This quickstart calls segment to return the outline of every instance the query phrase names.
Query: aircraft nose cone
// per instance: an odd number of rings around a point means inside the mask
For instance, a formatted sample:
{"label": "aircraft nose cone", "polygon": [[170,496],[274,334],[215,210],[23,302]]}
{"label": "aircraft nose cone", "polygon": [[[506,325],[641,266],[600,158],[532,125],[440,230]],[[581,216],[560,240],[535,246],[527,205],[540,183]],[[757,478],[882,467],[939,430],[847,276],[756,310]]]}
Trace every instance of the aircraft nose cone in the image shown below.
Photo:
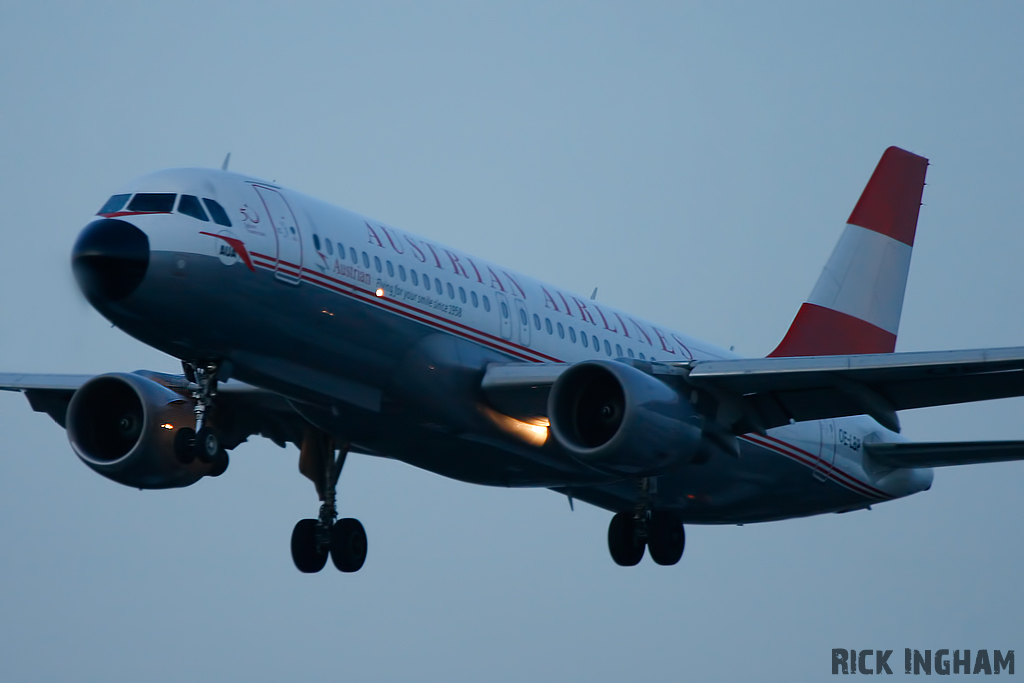
{"label": "aircraft nose cone", "polygon": [[78,238],[72,251],[72,269],[81,289],[89,300],[115,301],[125,298],[135,290],[144,278],[149,262],[150,253],[148,236],[139,229],[126,221],[112,219],[101,219],[88,224]]}

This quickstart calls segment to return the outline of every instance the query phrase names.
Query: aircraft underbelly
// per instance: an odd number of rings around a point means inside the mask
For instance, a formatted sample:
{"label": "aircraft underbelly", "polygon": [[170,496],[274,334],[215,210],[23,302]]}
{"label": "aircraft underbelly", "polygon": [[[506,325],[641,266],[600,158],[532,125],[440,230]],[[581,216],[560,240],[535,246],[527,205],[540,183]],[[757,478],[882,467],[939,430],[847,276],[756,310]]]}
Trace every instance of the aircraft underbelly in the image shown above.
{"label": "aircraft underbelly", "polygon": [[[739,460],[723,455],[716,456],[703,465],[690,465],[676,473],[658,478],[655,507],[669,509],[677,513],[684,523],[711,524],[737,524],[769,521],[863,508],[889,498],[869,496],[846,487],[834,480],[820,480],[814,476],[814,469],[773,449],[748,442],[742,442],[742,454]],[[637,487],[631,482],[621,482],[611,485],[577,488],[567,492],[579,499],[612,511],[630,511],[637,502]]]}

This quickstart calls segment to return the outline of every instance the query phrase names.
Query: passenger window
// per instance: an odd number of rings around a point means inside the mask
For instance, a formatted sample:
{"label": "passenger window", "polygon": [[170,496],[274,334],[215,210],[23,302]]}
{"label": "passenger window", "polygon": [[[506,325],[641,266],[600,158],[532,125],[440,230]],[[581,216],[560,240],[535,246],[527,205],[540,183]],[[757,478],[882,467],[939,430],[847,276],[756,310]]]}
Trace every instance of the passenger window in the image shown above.
{"label": "passenger window", "polygon": [[170,213],[173,208],[176,194],[172,193],[140,193],[135,195],[129,204],[128,210],[137,212]]}
{"label": "passenger window", "polygon": [[374,264],[375,268],[378,273],[382,272],[382,266],[380,258],[378,256],[374,256]]}
{"label": "passenger window", "polygon": [[350,258],[352,262],[354,265],[358,265],[358,258],[356,250],[354,248],[350,248]]}
{"label": "passenger window", "polygon": [[342,243],[338,242],[337,245],[338,254],[340,258],[344,258],[345,254],[345,249]]}
{"label": "passenger window", "polygon": [[455,296],[454,290],[452,285],[450,284],[452,283],[447,283],[446,286],[448,295],[450,299],[454,300]]}
{"label": "passenger window", "polygon": [[645,356],[643,352],[639,352],[641,353],[639,355],[641,360],[645,360]]}
{"label": "passenger window", "polygon": [[366,252],[362,252],[361,255],[364,268],[369,269],[370,265],[368,256]]}
{"label": "passenger window", "polygon": [[431,289],[430,280],[429,276],[423,276],[423,283],[424,287],[428,292]]}
{"label": "passenger window", "polygon": [[599,351],[600,349],[600,343],[597,337],[593,336],[592,338],[593,342],[593,346],[595,351]]}
{"label": "passenger window", "polygon": [[410,274],[412,282],[414,286],[418,286],[419,284],[418,279],[418,275],[415,269],[410,269]]}
{"label": "passenger window", "polygon": [[576,343],[577,339],[576,338],[576,334],[574,329],[571,325],[568,328],[571,343]]}
{"label": "passenger window", "polygon": [[616,357],[620,358],[623,357],[622,346],[618,344],[617,343],[615,347],[616,351]]}
{"label": "passenger window", "polygon": [[584,348],[589,348],[589,344],[588,337],[586,333],[582,333],[580,334],[581,342]]}
{"label": "passenger window", "polygon": [[466,293],[463,287],[459,287],[459,295],[461,303],[465,304],[467,301]]}
{"label": "passenger window", "polygon": [[207,222],[209,220],[197,197],[190,195],[182,195],[179,200],[178,205],[178,212],[185,215]]}
{"label": "passenger window", "polygon": [[389,277],[394,277],[394,268],[392,264],[392,262],[388,261],[386,263],[387,270]]}
{"label": "passenger window", "polygon": [[549,335],[553,334],[553,331],[552,324],[549,318],[545,318],[545,324],[546,330]]}
{"label": "passenger window", "polygon": [[476,292],[475,291],[471,291],[471,298],[472,304],[474,307],[478,307],[478,297]]}
{"label": "passenger window", "polygon": [[486,296],[487,295],[483,296],[483,305],[486,312],[490,312],[491,308],[490,302],[488,297]]}
{"label": "passenger window", "polygon": [[527,316],[525,310],[519,308],[519,314],[520,322],[522,326],[528,326],[528,321]]}
{"label": "passenger window", "polygon": [[609,344],[608,340],[604,340],[604,350],[605,348],[606,355],[610,357],[612,354],[610,343]]}
{"label": "passenger window", "polygon": [[120,194],[111,196],[96,214],[100,215],[119,212],[124,207],[131,195],[129,194]]}
{"label": "passenger window", "polygon": [[210,215],[215,223],[227,227],[231,227],[232,225],[224,209],[219,203],[212,199],[204,198],[203,201]]}
{"label": "passenger window", "polygon": [[536,331],[541,329],[541,325],[539,317],[537,314],[533,314],[533,320]]}
{"label": "passenger window", "polygon": [[325,239],[324,241],[326,249],[328,255],[333,255],[333,249],[332,244],[330,239]]}
{"label": "passenger window", "polygon": [[564,329],[562,323],[558,322],[560,323],[557,323],[557,327],[558,335],[560,339],[564,339],[565,335],[564,333]]}
{"label": "passenger window", "polygon": [[313,239],[314,245],[316,250],[319,251],[321,250],[321,245],[320,240],[317,234],[313,234]]}
{"label": "passenger window", "polygon": [[402,267],[401,263],[398,268],[399,276],[402,282],[406,282],[406,272],[403,265]]}
{"label": "passenger window", "polygon": [[442,285],[439,279],[435,277],[434,282],[435,286],[435,290],[439,296],[442,292]]}
{"label": "passenger window", "polygon": [[627,349],[628,357],[631,358],[635,358],[633,350],[630,348]]}
{"label": "passenger window", "polygon": [[503,318],[509,318],[509,311],[507,306],[505,302],[500,303],[501,314]]}

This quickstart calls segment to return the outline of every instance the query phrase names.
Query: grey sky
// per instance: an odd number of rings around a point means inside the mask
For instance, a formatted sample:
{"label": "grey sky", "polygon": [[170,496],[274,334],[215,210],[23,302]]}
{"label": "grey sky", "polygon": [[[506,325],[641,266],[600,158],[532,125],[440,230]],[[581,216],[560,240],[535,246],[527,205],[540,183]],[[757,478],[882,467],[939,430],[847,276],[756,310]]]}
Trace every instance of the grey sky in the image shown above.
{"label": "grey sky", "polygon": [[[230,150],[233,169],[259,175],[582,293],[600,287],[599,299],[745,354],[763,356],[775,346],[810,288],[883,149],[893,143],[932,159],[897,348],[903,351],[1023,345],[1024,6],[1016,3],[883,2],[782,4],[590,3],[61,3],[0,1],[0,204],[4,253],[0,282],[0,370],[67,372],[176,368],[176,363],[111,328],[73,289],[67,257],[75,235],[115,187],[145,172],[169,166],[217,166]],[[545,491],[490,489],[460,484],[397,463],[354,456],[341,477],[341,512],[362,519],[369,533],[370,557],[357,575],[300,575],[292,566],[287,543],[294,522],[317,511],[312,485],[297,474],[297,454],[258,440],[236,449],[227,476],[175,492],[138,492],[106,481],[76,461],[62,430],[16,395],[1,395],[0,423],[0,678],[7,680],[394,680],[826,680],[831,647],[881,649],[923,648],[1023,649],[1024,464],[939,470],[932,491],[862,512],[746,527],[688,527],[687,554],[675,568],[614,566],[604,545],[608,514]],[[918,440],[1024,438],[1023,400],[903,413],[906,435]]]}

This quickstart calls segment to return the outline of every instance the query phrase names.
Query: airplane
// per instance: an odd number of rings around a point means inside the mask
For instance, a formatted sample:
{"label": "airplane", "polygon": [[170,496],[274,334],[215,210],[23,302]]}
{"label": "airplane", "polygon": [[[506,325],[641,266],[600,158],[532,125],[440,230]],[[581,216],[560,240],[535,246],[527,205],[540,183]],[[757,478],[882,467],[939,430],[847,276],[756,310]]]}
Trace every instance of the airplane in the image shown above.
{"label": "airplane", "polygon": [[125,333],[182,361],[181,376],[140,370],[97,375],[0,374],[0,389],[23,392],[34,410],[46,413],[66,430],[72,450],[86,466],[116,483],[141,489],[181,488],[226,472],[229,452],[256,434],[299,449],[298,470],[313,482],[320,503],[319,514],[296,523],[291,538],[291,557],[300,572],[316,573],[330,560],[342,572],[359,571],[368,555],[367,533],[357,518],[338,518],[337,483],[349,451],[393,459],[470,484],[544,488],[612,512],[606,540],[617,565],[636,566],[647,552],[657,565],[676,565],[685,550],[685,524],[744,524],[856,510],[930,489],[934,467],[1024,459],[1024,442],[912,443],[900,435],[899,410],[1024,395],[1024,348],[894,353],[928,159],[892,146],[881,157],[819,278],[778,347],[765,358],[748,358],[458,250],[268,182],[222,169],[168,169],[144,176],[115,191],[83,229],[72,248],[71,265],[79,287],[94,308]]}

